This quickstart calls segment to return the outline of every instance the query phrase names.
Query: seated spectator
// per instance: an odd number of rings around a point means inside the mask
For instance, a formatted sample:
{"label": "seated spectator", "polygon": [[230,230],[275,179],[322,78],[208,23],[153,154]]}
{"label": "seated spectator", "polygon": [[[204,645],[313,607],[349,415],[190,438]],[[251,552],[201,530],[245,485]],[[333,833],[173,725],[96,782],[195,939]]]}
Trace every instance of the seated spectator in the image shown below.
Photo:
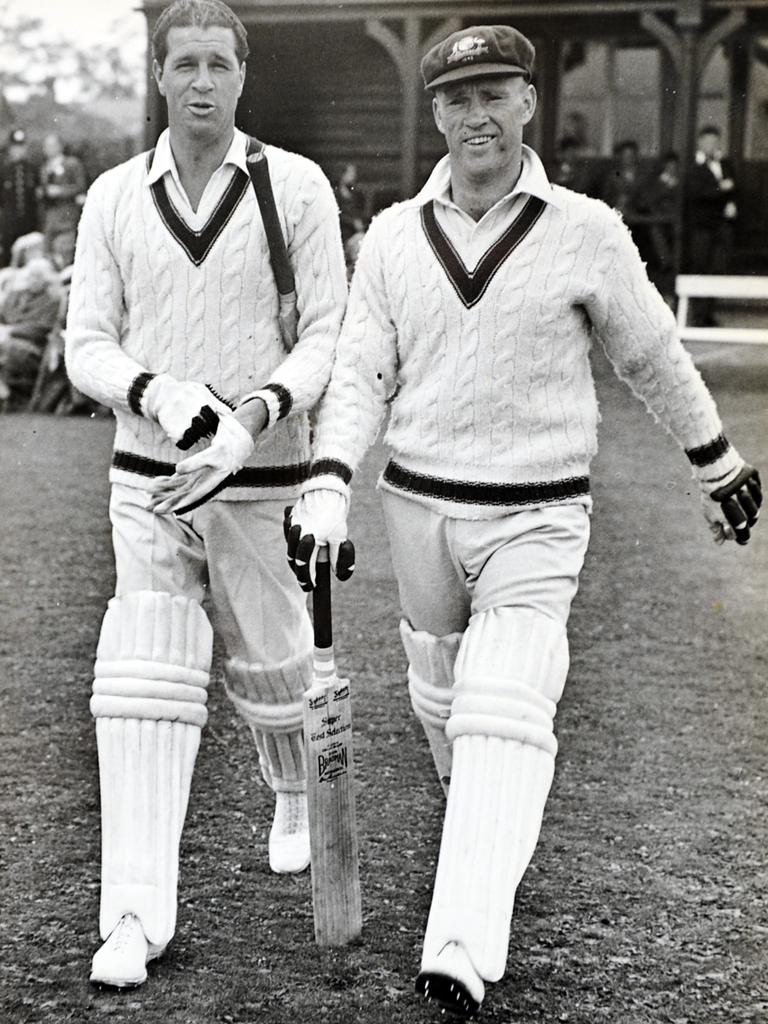
{"label": "seated spectator", "polygon": [[7,268],[0,273],[0,379],[4,410],[12,410],[25,404],[33,391],[43,352],[47,344],[49,333],[57,320],[63,289],[59,276],[50,260],[36,254],[19,266]]}
{"label": "seated spectator", "polygon": [[61,296],[55,321],[48,334],[46,344],[42,353],[34,386],[27,407],[31,411],[48,412],[60,415],[76,414],[109,415],[110,410],[84,395],[72,385],[67,375],[64,358],[65,339],[64,335],[76,240],[74,231],[62,231],[52,239],[49,257],[57,271],[61,290]]}

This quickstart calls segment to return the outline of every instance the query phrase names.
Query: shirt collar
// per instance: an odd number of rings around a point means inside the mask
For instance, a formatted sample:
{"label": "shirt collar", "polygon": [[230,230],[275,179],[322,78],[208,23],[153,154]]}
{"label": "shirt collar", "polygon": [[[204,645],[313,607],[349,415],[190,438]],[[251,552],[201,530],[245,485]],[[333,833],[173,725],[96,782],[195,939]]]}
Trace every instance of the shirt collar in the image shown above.
{"label": "shirt collar", "polygon": [[[522,145],[522,163],[521,172],[513,189],[494,205],[497,206],[521,193],[535,196],[559,209],[561,203],[550,183],[543,165],[535,151],[528,146]],[[424,186],[411,202],[420,205],[432,199],[447,205],[453,205],[450,195],[450,158],[447,154],[438,162]]]}
{"label": "shirt collar", "polygon": [[[180,178],[171,147],[169,129],[165,129],[158,138],[151,164],[145,179],[145,185],[150,186],[160,179],[167,173],[171,173],[176,183],[180,186]],[[240,129],[234,128],[233,139],[223,160],[221,166],[229,164],[237,167],[247,174],[248,170],[246,161],[247,137]]]}

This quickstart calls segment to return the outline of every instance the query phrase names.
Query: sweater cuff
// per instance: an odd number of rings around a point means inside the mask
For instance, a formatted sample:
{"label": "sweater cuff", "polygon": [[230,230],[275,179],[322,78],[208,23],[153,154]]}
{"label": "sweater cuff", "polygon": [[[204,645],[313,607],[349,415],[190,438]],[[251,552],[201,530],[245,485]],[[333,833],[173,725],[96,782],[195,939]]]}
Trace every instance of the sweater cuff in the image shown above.
{"label": "sweater cuff", "polygon": [[345,463],[340,460],[328,458],[322,458],[313,462],[308,480],[302,485],[302,494],[312,491],[327,489],[336,491],[349,501],[350,495],[350,489],[349,485],[352,477],[352,470]]}
{"label": "sweater cuff", "polygon": [[141,372],[132,381],[127,393],[127,404],[131,411],[140,416],[146,415],[142,405],[142,401],[148,385],[157,375],[150,372]]}
{"label": "sweater cuff", "polygon": [[284,385],[269,383],[262,388],[248,394],[241,399],[240,405],[255,399],[260,399],[265,403],[268,413],[267,428],[274,426],[279,420],[285,418],[289,413],[293,404],[293,399],[290,391]]}
{"label": "sweater cuff", "polygon": [[708,493],[728,483],[736,477],[744,464],[743,460],[721,433],[712,441],[704,445],[691,449],[686,449],[686,454],[693,467],[693,474],[702,488]]}

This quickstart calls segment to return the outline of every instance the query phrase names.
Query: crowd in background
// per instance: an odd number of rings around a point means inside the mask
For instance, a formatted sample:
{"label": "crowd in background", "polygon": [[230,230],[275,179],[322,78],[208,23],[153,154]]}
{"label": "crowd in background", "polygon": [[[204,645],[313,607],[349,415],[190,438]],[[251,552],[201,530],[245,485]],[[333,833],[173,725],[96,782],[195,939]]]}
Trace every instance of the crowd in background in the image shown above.
{"label": "crowd in background", "polygon": [[0,411],[22,408],[59,412],[91,410],[93,405],[70,387],[63,364],[63,334],[78,221],[87,186],[85,167],[77,156],[68,152],[56,133],[43,137],[40,157],[34,160],[27,136],[21,128],[12,131],[0,163]]}
{"label": "crowd in background", "polygon": [[[0,412],[23,408],[60,413],[101,411],[69,385],[63,364],[63,333],[77,225],[88,182],[83,162],[54,133],[43,138],[39,159],[33,159],[25,131],[12,130],[0,159]],[[618,142],[608,167],[587,157],[578,134],[566,135],[559,142],[556,161],[548,170],[552,182],[602,199],[622,214],[647,265],[650,276],[670,303],[674,304],[674,279],[677,272],[725,273],[733,242],[733,228],[738,216],[738,192],[730,164],[722,152],[719,128],[709,125],[699,132],[695,162],[684,170],[676,153],[667,152],[657,161],[644,157],[634,139]],[[350,278],[371,214],[355,163],[346,164],[333,185],[340,212],[342,236]],[[699,323],[713,324],[712,308],[701,307]]]}
{"label": "crowd in background", "polygon": [[[672,150],[653,160],[643,156],[635,139],[625,139],[615,145],[611,162],[607,169],[586,158],[580,139],[574,135],[564,136],[559,142],[556,162],[550,170],[551,180],[566,187],[600,198],[621,213],[647,265],[650,276],[670,303],[674,304],[674,278],[677,273],[717,274],[727,272],[733,248],[733,231],[738,215],[738,192],[730,163],[722,151],[720,130],[714,125],[706,125],[699,130],[694,162],[687,168],[682,167],[677,153]],[[701,325],[711,325],[713,318],[709,309],[700,314]]]}

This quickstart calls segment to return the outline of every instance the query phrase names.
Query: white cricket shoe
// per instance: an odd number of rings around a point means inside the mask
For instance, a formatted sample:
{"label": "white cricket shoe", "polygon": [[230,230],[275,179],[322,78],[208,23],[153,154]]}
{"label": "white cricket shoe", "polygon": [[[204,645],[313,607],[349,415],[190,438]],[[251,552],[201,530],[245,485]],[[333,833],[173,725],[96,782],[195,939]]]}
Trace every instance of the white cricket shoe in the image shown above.
{"label": "white cricket shoe", "polygon": [[140,920],[134,914],[127,914],[122,917],[107,939],[93,957],[90,979],[91,983],[108,985],[119,988],[142,985],[147,979],[146,963],[161,955],[165,947],[151,945],[146,938]]}
{"label": "white cricket shoe", "polygon": [[268,847],[270,869],[277,873],[297,873],[305,870],[310,865],[310,843],[306,792],[280,792],[276,792],[276,803],[273,823],[270,831]]}
{"label": "white cricket shoe", "polygon": [[475,969],[469,956],[462,945],[457,942],[449,942],[435,955],[425,955],[422,960],[421,968],[416,980],[415,987],[425,998],[460,1016],[471,1017],[479,1011],[485,992],[483,981]]}

